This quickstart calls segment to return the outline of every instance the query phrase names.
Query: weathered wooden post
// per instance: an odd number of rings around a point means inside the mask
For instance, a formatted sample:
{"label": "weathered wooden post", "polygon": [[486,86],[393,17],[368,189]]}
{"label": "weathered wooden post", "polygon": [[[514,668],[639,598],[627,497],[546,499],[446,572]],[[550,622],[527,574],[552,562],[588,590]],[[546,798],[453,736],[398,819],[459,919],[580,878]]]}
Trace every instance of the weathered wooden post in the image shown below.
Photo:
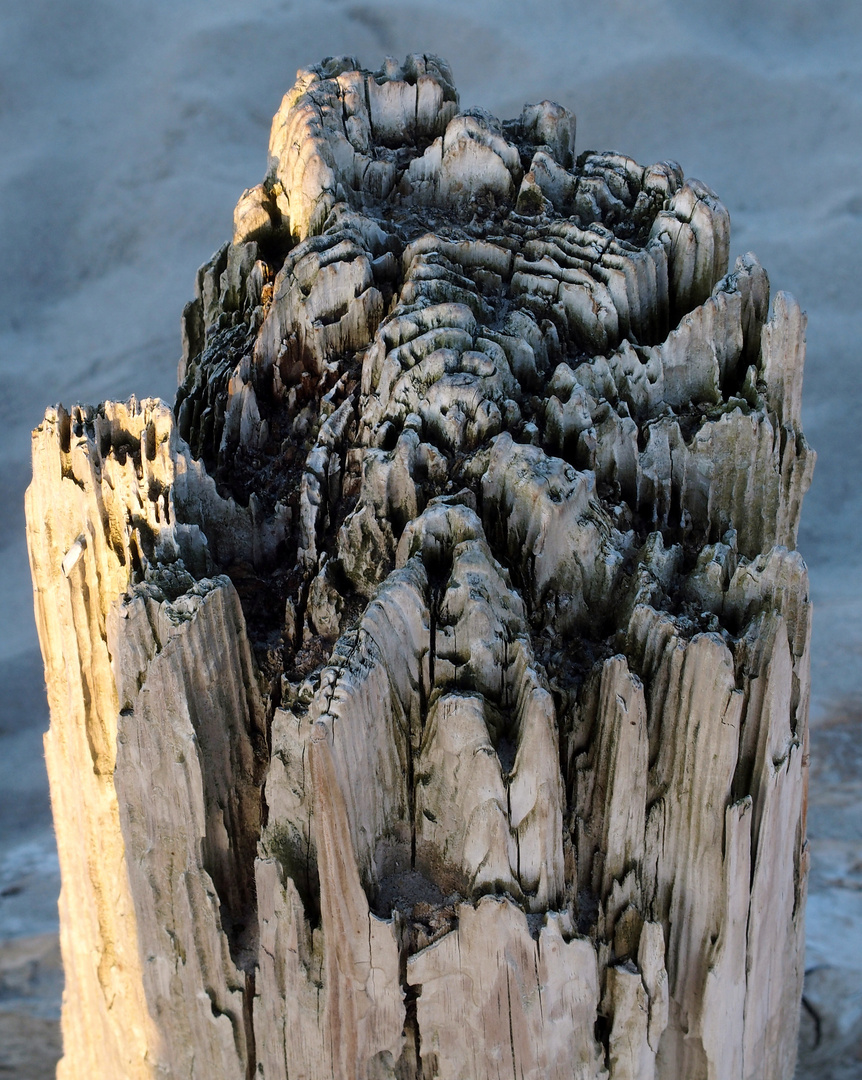
{"label": "weathered wooden post", "polygon": [[632,1080],[791,1080],[802,976],[810,613],[805,566],[793,546],[814,459],[799,426],[805,319],[790,296],[769,297],[767,274],[750,254],[728,271],[729,215],[713,193],[671,162],[642,167],[620,154],[575,154],[575,117],[546,101],[503,124],[479,110],[461,111],[447,64],[419,54],[372,74],[343,57],[302,72],[273,121],[267,178],[238,201],[233,239],[199,271],[195,299],[186,306],[176,407],[153,400],[51,409],[35,433],[27,529],[52,718],[46,746],[62,872],[61,927],[65,972],[63,1080],[172,1077],[278,1080],[557,1078]]}

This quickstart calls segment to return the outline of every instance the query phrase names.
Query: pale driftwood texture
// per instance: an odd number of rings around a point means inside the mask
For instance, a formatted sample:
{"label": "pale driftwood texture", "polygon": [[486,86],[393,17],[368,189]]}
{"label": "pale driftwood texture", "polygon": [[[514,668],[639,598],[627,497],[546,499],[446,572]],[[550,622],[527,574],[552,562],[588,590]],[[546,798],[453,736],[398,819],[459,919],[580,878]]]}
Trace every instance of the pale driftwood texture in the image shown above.
{"label": "pale driftwood texture", "polygon": [[204,266],[183,317],[184,351],[176,410],[154,400],[50,411],[34,436],[34,479],[27,498],[29,544],[52,717],[46,748],[63,876],[61,923],[66,982],[60,1078],[577,1078],[581,1080],[789,1080],[793,1072],[802,971],[809,626],[806,567],[792,548],[814,459],[799,426],[805,316],[785,293],[770,306],[767,275],[750,254],[727,273],[729,217],[713,192],[669,162],[644,168],[616,153],[574,157],[575,117],[546,101],[504,125],[479,110],[461,113],[447,65],[418,55],[371,75],[348,57],[301,72],[273,122],[269,174],[237,204],[234,238]]}

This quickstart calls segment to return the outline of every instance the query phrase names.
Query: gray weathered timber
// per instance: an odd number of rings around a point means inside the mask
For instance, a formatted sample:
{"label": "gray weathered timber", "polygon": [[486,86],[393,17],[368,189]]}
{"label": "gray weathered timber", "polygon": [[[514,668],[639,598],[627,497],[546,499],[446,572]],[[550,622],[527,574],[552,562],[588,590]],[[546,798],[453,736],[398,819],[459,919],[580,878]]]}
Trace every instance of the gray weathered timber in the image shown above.
{"label": "gray weathered timber", "polygon": [[800,508],[815,461],[799,426],[805,319],[791,296],[770,297],[767,274],[751,254],[728,271],[729,215],[713,192],[669,161],[644,167],[617,153],[575,153],[575,116],[551,101],[527,106],[514,122],[461,108],[446,62],[418,54],[367,73],[349,56],[301,72],[273,121],[268,175],[238,201],[233,239],[201,268],[184,320],[176,406],[152,400],[51,409],[35,433],[27,535],[52,717],[46,748],[63,878],[61,925],[66,980],[60,1077],[465,1080],[506,1077],[600,1080],[789,1080],[794,1070],[802,969],[810,615],[805,564],[794,550]]}

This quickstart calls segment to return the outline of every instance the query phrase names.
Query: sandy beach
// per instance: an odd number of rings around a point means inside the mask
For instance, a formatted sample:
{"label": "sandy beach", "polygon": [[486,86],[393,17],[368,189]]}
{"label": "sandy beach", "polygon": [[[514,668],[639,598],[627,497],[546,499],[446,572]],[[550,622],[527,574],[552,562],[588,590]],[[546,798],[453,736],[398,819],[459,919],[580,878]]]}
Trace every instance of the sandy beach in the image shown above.
{"label": "sandy beach", "polygon": [[58,877],[41,740],[48,721],[24,534],[23,494],[29,479],[30,432],[50,404],[150,396],[173,400],[180,347],[179,318],[199,265],[229,236],[236,197],[264,176],[270,120],[300,67],[346,52],[369,68],[412,51],[438,52],[452,64],[463,106],[480,105],[501,118],[519,115],[524,102],[552,98],[578,115],[577,151],[615,149],[645,163],[672,158],[719,193],[732,218],[731,260],[751,249],[768,270],[773,291],[792,291],[809,315],[802,425],[819,459],[803,513],[798,545],[809,566],[815,614],[812,660],[810,833],[812,861],[807,920],[808,952],[800,1076],[844,1080],[862,1075],[862,442],[857,434],[862,401],[862,8],[857,0],[725,0],[610,0],[598,6],[577,0],[367,3],[344,0],[261,0],[253,6],[230,0],[117,4],[96,0],[0,5],[0,405],[0,552],[0,1074],[28,1080],[54,1075],[62,981],[56,947]]}

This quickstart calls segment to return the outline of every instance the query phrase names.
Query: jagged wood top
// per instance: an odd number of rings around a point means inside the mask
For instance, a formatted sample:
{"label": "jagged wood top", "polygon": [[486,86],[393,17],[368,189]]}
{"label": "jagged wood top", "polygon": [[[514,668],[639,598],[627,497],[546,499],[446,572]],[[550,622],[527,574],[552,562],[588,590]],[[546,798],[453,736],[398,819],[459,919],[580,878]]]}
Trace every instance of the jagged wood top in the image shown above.
{"label": "jagged wood top", "polygon": [[[185,345],[177,407],[180,431],[223,488],[244,503],[253,495],[271,513],[278,504],[293,508],[285,542],[295,544],[305,573],[324,557],[366,598],[392,565],[396,537],[357,536],[367,515],[376,518],[372,531],[415,515],[417,502],[399,508],[372,491],[374,470],[402,467],[413,476],[416,453],[421,458],[421,502],[466,486],[477,493],[493,440],[507,432],[522,449],[532,443],[553,471],[564,460],[593,486],[586,497],[621,565],[629,562],[651,528],[695,548],[735,531],[735,547],[749,559],[776,542],[793,548],[800,505],[814,461],[798,428],[803,316],[783,293],[761,347],[769,303],[768,279],[753,256],[746,256],[726,278],[730,218],[714,194],[671,162],[643,168],[622,155],[587,153],[574,161],[575,119],[550,101],[526,107],[519,120],[502,124],[479,110],[460,113],[449,67],[436,57],[414,56],[364,73],[352,58],[337,58],[302,73],[273,121],[268,178],[239,199],[234,238],[198,275],[198,297],[184,312]],[[348,448],[342,494],[331,508],[309,509],[309,486],[320,485],[333,448]]]}

